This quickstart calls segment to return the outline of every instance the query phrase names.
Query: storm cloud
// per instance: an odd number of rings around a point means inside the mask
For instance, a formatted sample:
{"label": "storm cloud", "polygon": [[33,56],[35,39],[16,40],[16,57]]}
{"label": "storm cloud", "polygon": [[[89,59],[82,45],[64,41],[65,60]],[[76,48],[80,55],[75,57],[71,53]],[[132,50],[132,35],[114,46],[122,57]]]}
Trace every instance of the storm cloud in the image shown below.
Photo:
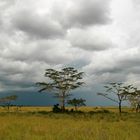
{"label": "storm cloud", "polygon": [[[56,2],[53,8],[53,14],[61,23],[67,27],[71,27],[75,26],[80,27],[86,27],[92,25],[100,25],[108,23],[111,20],[109,16],[110,11],[109,4],[110,0],[102,2],[102,0],[89,0],[88,2],[85,0],[78,0],[76,1],[72,0],[68,2],[63,0],[59,1],[56,1]],[[64,4],[63,6],[61,3],[62,1]]]}
{"label": "storm cloud", "polygon": [[[58,38],[59,36],[63,36],[65,32],[65,31],[59,22],[52,20],[50,19],[52,18],[47,15],[42,17],[33,11],[25,10],[21,10],[23,11],[19,11],[15,16],[14,14],[15,18],[14,16],[13,22],[15,27],[16,28],[24,32],[29,34],[30,36],[38,38],[38,37],[41,38],[47,38],[45,39],[54,38]],[[22,18],[25,16],[27,18]]]}
{"label": "storm cloud", "polygon": [[[67,1],[63,0],[39,0],[41,1],[27,0],[22,1],[16,0],[5,0],[0,2],[0,26],[1,30],[0,35],[0,92],[13,91],[23,91],[32,92],[36,91],[35,83],[39,81],[45,80],[44,75],[44,69],[51,68],[59,69],[66,66],[71,66],[75,67],[80,71],[84,71],[85,73],[84,80],[86,84],[83,91],[87,91],[91,93],[95,86],[105,84],[109,82],[122,82],[134,84],[139,87],[140,85],[140,81],[138,77],[140,76],[140,44],[139,35],[140,37],[139,29],[140,17],[139,2],[130,0],[108,0],[104,1],[100,0],[71,0]],[[101,88],[96,88],[97,92]]]}

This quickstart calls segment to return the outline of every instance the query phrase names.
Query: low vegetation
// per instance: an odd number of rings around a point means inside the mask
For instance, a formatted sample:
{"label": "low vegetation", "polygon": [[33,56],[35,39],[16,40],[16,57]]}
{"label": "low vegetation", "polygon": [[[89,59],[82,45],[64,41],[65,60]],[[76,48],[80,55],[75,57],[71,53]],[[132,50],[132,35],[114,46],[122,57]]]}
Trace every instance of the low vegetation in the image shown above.
{"label": "low vegetation", "polygon": [[[120,116],[117,112],[117,108],[115,107],[101,108],[103,107],[79,107],[78,112],[53,113],[51,107],[22,107],[17,112],[16,107],[11,107],[8,113],[4,108],[0,107],[0,125],[1,123],[0,132],[0,140],[72,140],[70,139],[79,140],[139,140],[140,136],[140,128],[139,130],[140,122],[140,113],[136,113],[132,111],[132,109],[125,107],[122,108],[122,115]],[[71,107],[65,109],[71,110]]]}

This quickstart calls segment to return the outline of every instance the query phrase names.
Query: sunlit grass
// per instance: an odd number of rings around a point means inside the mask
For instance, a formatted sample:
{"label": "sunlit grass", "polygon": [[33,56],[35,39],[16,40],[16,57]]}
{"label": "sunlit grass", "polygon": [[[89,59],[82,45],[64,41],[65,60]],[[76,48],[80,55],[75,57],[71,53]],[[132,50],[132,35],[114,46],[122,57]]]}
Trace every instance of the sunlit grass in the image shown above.
{"label": "sunlit grass", "polygon": [[[56,114],[51,112],[46,112],[52,109],[49,107],[22,107],[20,111],[15,111],[14,107],[9,110],[12,112],[6,112],[6,109],[1,108],[0,117],[0,125],[1,123],[0,132],[0,140],[140,140],[140,113],[124,113],[120,117],[118,113],[113,113],[116,111],[109,113],[96,113],[95,111],[99,110],[99,108],[89,107],[79,108],[79,110],[86,111],[85,113],[60,113]],[[109,109],[107,108],[100,108],[100,110],[105,109]],[[118,110],[115,107],[114,110]],[[130,109],[126,109],[125,111]]]}

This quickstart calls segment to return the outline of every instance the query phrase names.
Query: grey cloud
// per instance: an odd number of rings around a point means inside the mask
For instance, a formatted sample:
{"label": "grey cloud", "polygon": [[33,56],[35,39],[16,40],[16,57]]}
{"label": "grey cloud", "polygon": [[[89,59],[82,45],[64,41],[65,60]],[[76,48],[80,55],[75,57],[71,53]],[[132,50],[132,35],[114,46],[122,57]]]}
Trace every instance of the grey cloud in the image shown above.
{"label": "grey cloud", "polygon": [[136,66],[128,68],[128,71],[127,72],[136,74],[140,74],[140,66]]}
{"label": "grey cloud", "polygon": [[[11,21],[10,21],[12,16],[11,15],[15,9],[16,1],[17,0],[9,0],[11,1],[7,0],[2,0],[4,1],[0,1],[0,23],[1,33],[6,34],[11,34],[9,33],[13,31],[13,27],[11,27]],[[4,35],[1,35],[1,39],[3,36]]]}
{"label": "grey cloud", "polygon": [[2,85],[2,90],[16,90],[20,89],[21,90],[26,89],[30,90],[30,89],[34,88],[35,84],[35,82],[37,82],[40,76],[40,72],[41,74],[43,69],[44,70],[48,65],[44,63],[41,66],[41,63],[34,62],[32,63],[27,62],[15,61],[7,59],[2,59],[4,60],[0,61],[1,68],[0,73],[0,85]]}
{"label": "grey cloud", "polygon": [[131,58],[128,58],[130,57],[123,59],[125,60],[120,60],[119,65],[120,68],[124,71],[126,75],[134,73],[132,74],[140,74],[140,55],[139,57],[135,57],[135,56]]}
{"label": "grey cloud", "polygon": [[[22,43],[22,41],[18,44],[14,44],[14,46],[11,44],[10,43],[11,46],[5,50],[4,47],[0,53],[3,58],[10,59],[14,61],[28,62],[33,63],[31,62],[37,61],[41,63],[53,64],[66,64],[71,62],[72,61],[77,61],[75,60],[79,59],[80,55],[78,56],[74,55],[81,51],[77,50],[79,49],[73,48],[71,47],[68,41],[64,40],[60,40],[59,39],[55,40],[41,40],[37,42],[31,42],[28,40],[27,42],[23,41]],[[85,52],[81,50],[83,56],[84,53]]]}
{"label": "grey cloud", "polygon": [[17,14],[15,14],[12,20],[13,23],[15,27],[16,28],[28,34],[29,34],[29,36],[37,38],[44,38],[46,39],[51,38],[55,38],[62,37],[65,33],[62,26],[56,21],[51,19],[51,17],[49,17],[49,15],[42,17],[38,14],[33,11],[27,10],[20,10],[22,11],[18,11]]}
{"label": "grey cloud", "polygon": [[[127,76],[123,73],[111,73],[107,72],[98,74],[99,73],[90,74],[85,71],[86,73],[85,82],[87,87],[90,89],[96,85],[102,85],[107,84],[113,82],[126,82],[127,78]],[[100,90],[99,88],[98,90]]]}
{"label": "grey cloud", "polygon": [[140,61],[136,59],[128,59],[126,60],[122,60],[114,61],[115,64],[110,67],[105,67],[101,69],[100,68],[96,70],[95,71],[96,74],[99,75],[105,73],[116,74],[114,73],[118,74],[116,73],[122,73],[127,76],[128,75],[131,73],[136,74],[140,74]]}
{"label": "grey cloud", "polygon": [[112,45],[112,43],[108,37],[104,35],[103,34],[100,30],[99,32],[97,27],[96,29],[92,31],[89,29],[90,30],[74,29],[69,30],[67,37],[69,41],[70,39],[71,44],[75,47],[81,48],[87,50],[99,51],[109,49]]}
{"label": "grey cloud", "polygon": [[0,1],[0,9],[4,10],[5,9],[9,8],[9,7],[14,5],[16,2],[16,0],[9,0],[11,1],[7,0],[2,0],[4,1]]}
{"label": "grey cloud", "polygon": [[[109,4],[110,0],[105,1],[99,0],[80,0],[74,1],[76,0],[71,0],[69,4],[69,2],[64,2],[64,5],[59,5],[61,4],[59,2],[54,5],[53,15],[63,24],[67,27],[74,27],[72,26],[84,27],[94,25],[99,25],[106,24],[110,22]],[[65,8],[64,6],[65,4]],[[63,6],[63,8],[61,7]]]}
{"label": "grey cloud", "polygon": [[138,0],[131,0],[134,4],[136,6],[140,6],[140,1]]}
{"label": "grey cloud", "polygon": [[104,5],[103,3],[102,5],[103,1],[99,0],[90,0],[87,2],[86,0],[82,0],[77,3],[76,2],[77,6],[77,7],[72,10],[70,15],[69,17],[72,23],[74,20],[75,24],[89,25],[96,24],[103,24],[108,23],[109,19],[108,15],[109,13],[108,1],[104,2]]}
{"label": "grey cloud", "polygon": [[3,22],[1,18],[2,18],[0,14],[0,28]]}
{"label": "grey cloud", "polygon": [[[132,53],[130,52],[136,50],[136,48],[132,49],[124,50],[120,50],[123,52],[119,53],[121,51],[113,50],[113,49],[106,51],[94,53],[93,59],[91,59],[91,62],[87,65],[83,67],[83,71],[84,71],[88,74],[87,83],[89,83],[90,86],[94,85],[95,83],[97,84],[113,82],[127,82],[131,84],[134,84],[139,86],[140,80],[137,79],[138,75],[140,75],[140,60],[139,51],[136,51]],[[137,50],[139,50],[138,48]],[[110,50],[110,54],[109,52]]]}
{"label": "grey cloud", "polygon": [[[1,67],[0,74],[0,80],[3,84],[4,89],[16,89],[20,88],[20,90],[32,88],[32,84],[30,83],[34,83],[43,79],[44,70],[47,68],[53,68],[65,66],[71,64],[69,65],[73,66],[73,63],[78,62],[79,63],[84,59],[86,55],[89,56],[89,53],[85,53],[85,51],[75,48],[71,47],[68,41],[62,40],[39,40],[36,42],[25,41],[24,39],[17,43],[14,42],[16,37],[11,39],[13,40],[8,40],[10,44],[5,44],[5,42],[2,43],[0,54],[0,63]],[[7,46],[6,48],[4,47]],[[86,59],[85,62],[86,64]]]}
{"label": "grey cloud", "polygon": [[[53,4],[51,10],[50,8],[50,12],[43,15],[40,15],[35,9],[23,8],[19,9],[15,9],[15,13],[14,11],[11,16],[11,21],[14,27],[19,30],[22,31],[28,35],[32,38],[41,38],[48,39],[52,38],[54,39],[59,38],[65,36],[66,33],[69,28],[78,27],[84,27],[101,24],[102,26],[110,21],[109,12],[109,1],[111,0],[105,1],[103,5],[101,0],[89,0],[88,2],[85,0],[80,0],[76,1],[72,0],[70,2],[66,1],[62,1],[64,3],[62,4],[61,4],[61,0],[58,4],[57,2]],[[92,47],[90,42],[86,45],[90,48]]]}
{"label": "grey cloud", "polygon": [[105,73],[116,74],[114,73],[118,74],[116,73],[122,73],[123,72],[123,68],[119,67],[114,67],[110,68],[105,68],[97,71],[96,74],[99,75]]}
{"label": "grey cloud", "polygon": [[125,82],[127,77],[124,73],[105,73],[101,74],[98,78],[97,76],[98,83],[103,83],[103,84],[107,83],[116,82]]}
{"label": "grey cloud", "polygon": [[[32,0],[26,0],[19,4],[13,3],[9,0],[6,0],[7,2],[0,11],[0,25],[1,29],[0,38],[0,90],[11,90],[16,89],[25,90],[31,90],[34,88],[33,83],[44,80],[44,70],[47,68],[61,68],[64,66],[73,66],[80,70],[85,72],[85,76],[84,78],[86,85],[85,89],[91,88],[95,85],[114,81],[117,82],[137,82],[140,86],[140,81],[137,77],[139,78],[140,70],[139,41],[138,26],[131,26],[130,22],[126,23],[133,28],[136,32],[130,34],[120,28],[114,16],[115,21],[113,25],[108,24],[110,21],[110,0],[102,1],[104,0],[72,0],[68,1],[60,0],[59,1],[55,0],[53,4],[48,6],[44,0],[38,1],[37,3]],[[112,41],[118,44],[115,47]],[[118,21],[122,23],[122,17]],[[139,16],[138,12],[137,14],[135,20]],[[42,5],[47,7],[42,9]],[[115,34],[112,32],[118,32]]]}
{"label": "grey cloud", "polygon": [[[123,60],[120,62],[120,67],[122,66],[123,67],[125,68],[128,69],[128,68],[132,68],[136,66],[140,66],[140,60],[137,59],[136,57],[135,59],[131,59],[131,60],[130,59],[127,59],[127,60]],[[140,58],[139,59],[140,59]]]}

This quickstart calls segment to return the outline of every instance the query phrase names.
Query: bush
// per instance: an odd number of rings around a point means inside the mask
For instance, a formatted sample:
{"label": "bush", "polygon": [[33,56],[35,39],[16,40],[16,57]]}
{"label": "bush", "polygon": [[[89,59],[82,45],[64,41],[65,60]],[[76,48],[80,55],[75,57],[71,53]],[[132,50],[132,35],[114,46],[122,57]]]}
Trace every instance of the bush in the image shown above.
{"label": "bush", "polygon": [[53,107],[53,112],[56,113],[61,112],[62,111],[60,107],[59,108],[59,104],[55,104]]}

